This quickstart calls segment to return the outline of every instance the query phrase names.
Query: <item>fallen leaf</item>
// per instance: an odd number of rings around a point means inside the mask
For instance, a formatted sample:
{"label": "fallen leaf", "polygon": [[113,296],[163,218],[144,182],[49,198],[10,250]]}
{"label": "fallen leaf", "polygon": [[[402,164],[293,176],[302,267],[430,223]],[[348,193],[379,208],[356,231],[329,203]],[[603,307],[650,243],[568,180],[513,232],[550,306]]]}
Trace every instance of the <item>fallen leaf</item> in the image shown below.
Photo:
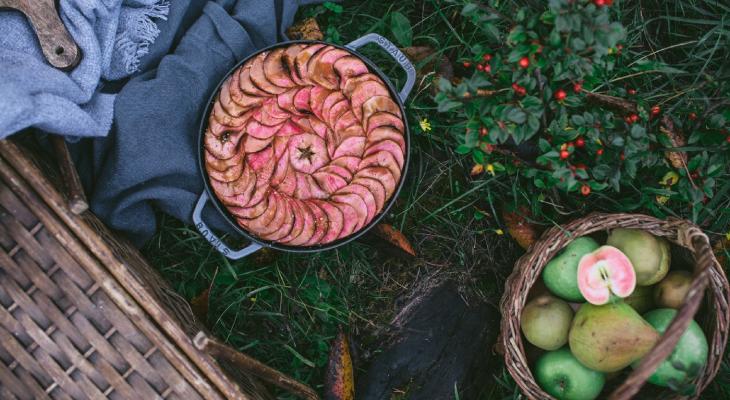
{"label": "fallen leaf", "polygon": [[207,324],[207,318],[209,305],[209,301],[210,287],[209,287],[195,297],[190,301],[191,308],[194,315],[197,318],[204,324]]}
{"label": "fallen leaf", "polygon": [[730,267],[728,263],[728,258],[727,256],[730,251],[730,239],[727,237],[723,237],[717,241],[713,247],[714,252],[717,259],[720,265],[725,268]]}
{"label": "fallen leaf", "polygon": [[510,235],[522,248],[526,250],[537,240],[539,233],[536,225],[530,223],[526,217],[529,217],[530,213],[526,207],[519,207],[517,210],[511,211],[504,210],[502,214],[502,218]]}
{"label": "fallen leaf", "polygon": [[200,320],[203,324],[207,324],[209,304],[210,293],[216,278],[218,271],[217,267],[212,278],[209,286],[203,291],[193,298],[190,302],[191,308],[194,316]]}
{"label": "fallen leaf", "polygon": [[[682,147],[686,145],[686,140],[683,133],[676,127],[672,119],[667,115],[663,115],[660,126],[660,130],[669,140],[673,147]],[[687,154],[682,151],[666,151],[665,156],[673,167],[679,169],[687,169]]]}
{"label": "fallen leaf", "polygon": [[251,255],[246,258],[251,261],[253,265],[258,266],[265,266],[273,264],[277,259],[281,253],[280,251],[265,247],[257,251]]}
{"label": "fallen leaf", "polygon": [[475,176],[480,174],[484,172],[484,165],[482,164],[475,164],[472,168],[470,172],[471,177],[472,176]]}
{"label": "fallen leaf", "polygon": [[324,400],[354,400],[354,374],[352,360],[350,352],[349,342],[342,328],[331,345],[325,379],[324,390]]}
{"label": "fallen leaf", "polygon": [[287,31],[288,38],[295,40],[323,40],[324,36],[315,18],[311,17],[300,21],[291,26]]}
{"label": "fallen leaf", "polygon": [[412,257],[416,257],[416,254],[412,246],[404,234],[388,224],[380,223],[375,226],[371,231],[373,235],[382,241],[385,241],[392,249],[397,249],[399,254],[406,255]]}
{"label": "fallen leaf", "polygon": [[407,47],[401,49],[404,54],[413,62],[419,62],[425,59],[435,53],[434,49],[428,46],[413,46]]}

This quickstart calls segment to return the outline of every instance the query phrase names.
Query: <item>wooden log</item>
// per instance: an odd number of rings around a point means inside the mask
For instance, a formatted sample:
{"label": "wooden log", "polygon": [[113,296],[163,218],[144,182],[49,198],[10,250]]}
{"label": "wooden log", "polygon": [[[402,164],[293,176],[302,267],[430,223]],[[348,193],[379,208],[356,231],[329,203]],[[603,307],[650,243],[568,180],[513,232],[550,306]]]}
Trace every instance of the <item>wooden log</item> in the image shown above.
{"label": "wooden log", "polygon": [[467,302],[460,292],[457,284],[453,281],[425,282],[395,317],[392,322],[390,332],[386,333],[381,345],[376,347],[382,350],[371,362],[365,374],[357,379],[357,400],[391,399],[395,394],[400,399],[452,399],[456,389],[461,399],[475,399],[491,380],[492,370],[496,365],[492,350],[499,331],[499,314],[497,309],[481,300],[471,299]]}

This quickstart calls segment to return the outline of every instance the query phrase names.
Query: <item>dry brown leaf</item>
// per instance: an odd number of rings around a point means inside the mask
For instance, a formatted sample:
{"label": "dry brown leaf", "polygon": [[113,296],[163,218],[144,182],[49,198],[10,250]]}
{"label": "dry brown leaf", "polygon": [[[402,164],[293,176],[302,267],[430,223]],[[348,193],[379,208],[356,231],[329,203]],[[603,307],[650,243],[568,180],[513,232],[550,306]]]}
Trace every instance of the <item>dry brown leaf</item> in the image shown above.
{"label": "dry brown leaf", "polygon": [[265,266],[274,263],[280,254],[280,251],[265,247],[260,249],[248,257],[254,265],[259,266]]}
{"label": "dry brown leaf", "polygon": [[727,237],[723,237],[717,241],[713,247],[714,252],[717,259],[720,265],[725,268],[729,267],[727,255],[730,250],[730,241]]}
{"label": "dry brown leaf", "polygon": [[210,284],[207,288],[192,299],[191,299],[190,303],[192,311],[195,317],[199,319],[203,324],[207,324],[209,305],[209,301],[210,293],[216,278],[218,271],[217,267],[212,278]]}
{"label": "dry brown leaf", "polygon": [[[672,119],[665,114],[662,118],[659,131],[666,135],[673,147],[682,147],[686,145],[686,140],[683,134],[675,125]],[[665,151],[665,156],[673,167],[679,169],[686,169],[687,163],[687,155],[685,152],[675,151]]]}
{"label": "dry brown leaf", "polygon": [[524,207],[521,207],[514,211],[510,211],[504,210],[502,214],[502,218],[510,235],[522,248],[526,250],[536,241],[539,236],[538,230],[536,226],[528,221],[526,217],[530,217],[530,213],[528,209]]}
{"label": "dry brown leaf", "polygon": [[315,18],[311,17],[300,21],[291,26],[286,32],[289,37],[294,40],[323,40],[324,36]]}
{"label": "dry brown leaf", "polygon": [[410,47],[406,47],[401,49],[404,54],[408,57],[411,62],[419,62],[425,59],[435,53],[434,49],[428,46],[412,46]]}
{"label": "dry brown leaf", "polygon": [[205,324],[207,323],[207,317],[208,313],[209,301],[210,287],[206,289],[191,300],[190,303],[192,311],[196,318]]}
{"label": "dry brown leaf", "polygon": [[354,385],[354,374],[352,360],[350,352],[349,342],[345,333],[341,328],[330,349],[329,359],[326,371],[324,390],[324,400],[354,400],[355,396]]}
{"label": "dry brown leaf", "polygon": [[475,176],[480,174],[484,172],[484,165],[482,164],[475,164],[472,168],[470,172],[471,177],[472,176]]}
{"label": "dry brown leaf", "polygon": [[384,223],[378,223],[371,231],[376,237],[388,243],[393,248],[399,250],[399,254],[407,255],[412,257],[416,257],[416,254],[412,246],[404,234],[388,224]]}

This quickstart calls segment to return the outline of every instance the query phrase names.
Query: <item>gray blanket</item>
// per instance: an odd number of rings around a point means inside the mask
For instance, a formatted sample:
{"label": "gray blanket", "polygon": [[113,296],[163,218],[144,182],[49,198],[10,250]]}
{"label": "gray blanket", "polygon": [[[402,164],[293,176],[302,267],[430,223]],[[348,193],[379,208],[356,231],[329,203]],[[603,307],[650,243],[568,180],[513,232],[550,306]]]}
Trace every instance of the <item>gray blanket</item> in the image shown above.
{"label": "gray blanket", "polygon": [[[189,223],[194,203],[204,188],[197,164],[197,139],[199,124],[205,103],[220,80],[236,63],[258,49],[286,39],[283,31],[292,23],[298,7],[317,0],[219,0],[202,5],[202,14],[177,41],[172,39],[174,51],[162,58],[157,68],[132,79],[123,87],[116,99],[113,129],[108,138],[93,139],[93,158],[79,164],[80,171],[92,171],[85,176],[92,210],[114,229],[121,231],[140,246],[153,235],[157,226],[155,208]],[[225,228],[222,218],[209,217],[214,227]],[[167,40],[162,34],[155,46]],[[184,29],[186,20],[182,20],[176,22]]]}

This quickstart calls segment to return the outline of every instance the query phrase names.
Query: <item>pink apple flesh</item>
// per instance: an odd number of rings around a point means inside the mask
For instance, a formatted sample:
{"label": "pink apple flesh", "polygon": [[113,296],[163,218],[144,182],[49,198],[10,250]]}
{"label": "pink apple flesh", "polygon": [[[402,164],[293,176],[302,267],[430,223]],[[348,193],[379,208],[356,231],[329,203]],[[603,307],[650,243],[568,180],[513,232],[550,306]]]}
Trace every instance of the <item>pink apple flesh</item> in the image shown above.
{"label": "pink apple flesh", "polygon": [[611,246],[602,246],[595,251],[582,257],[578,267],[578,285],[581,293],[590,304],[600,305],[608,303],[613,295],[620,298],[629,297],[636,287],[636,275],[631,262],[626,255],[616,248]]}

